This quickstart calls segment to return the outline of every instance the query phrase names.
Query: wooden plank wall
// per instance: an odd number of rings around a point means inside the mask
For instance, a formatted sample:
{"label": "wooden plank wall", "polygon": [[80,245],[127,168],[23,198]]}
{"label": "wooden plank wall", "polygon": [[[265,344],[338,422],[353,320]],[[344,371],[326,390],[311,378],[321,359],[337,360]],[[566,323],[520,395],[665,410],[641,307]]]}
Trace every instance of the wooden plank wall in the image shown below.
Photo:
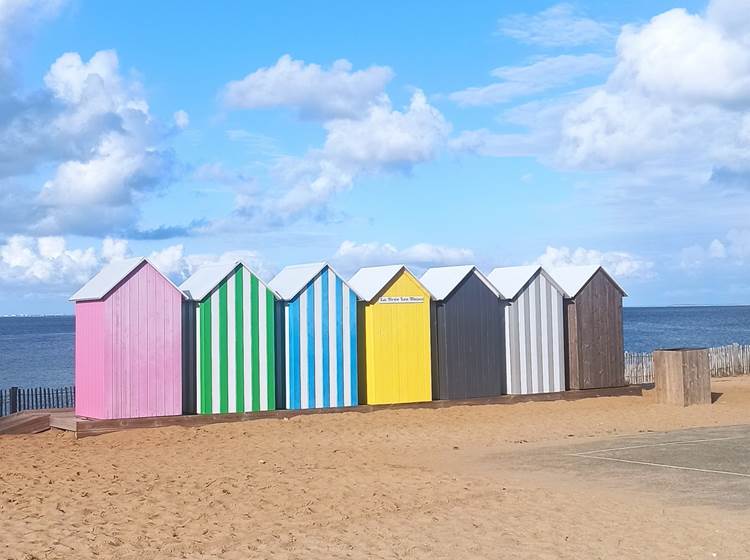
{"label": "wooden plank wall", "polygon": [[587,389],[607,387],[616,387],[625,385],[622,321],[622,292],[599,270],[573,301],[569,301],[566,306],[566,356],[568,375],[568,388],[573,389]]}
{"label": "wooden plank wall", "polygon": [[505,305],[475,274],[469,274],[446,300],[436,304],[434,330],[433,399],[462,399],[493,396],[505,393]]}
{"label": "wooden plank wall", "polygon": [[[432,399],[431,334],[431,296],[412,274],[403,270],[382,290],[375,300],[363,306],[364,321],[359,323],[361,330],[359,336],[360,343],[359,352],[364,369],[359,377],[365,381],[361,393],[367,404],[384,404],[428,401]],[[403,303],[382,303],[380,297],[410,297],[422,297],[421,302]]]}
{"label": "wooden plank wall", "polygon": [[523,394],[553,392],[564,390],[565,381],[563,296],[545,274],[538,273],[524,288],[520,294],[505,308],[507,392],[511,394]]}

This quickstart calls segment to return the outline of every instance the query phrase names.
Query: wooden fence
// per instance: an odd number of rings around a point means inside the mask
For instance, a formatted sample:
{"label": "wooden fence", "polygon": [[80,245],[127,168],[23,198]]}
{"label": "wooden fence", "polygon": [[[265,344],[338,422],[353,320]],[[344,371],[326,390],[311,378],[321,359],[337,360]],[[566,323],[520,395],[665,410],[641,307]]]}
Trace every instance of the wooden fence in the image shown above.
{"label": "wooden fence", "polygon": [[[725,346],[708,348],[710,373],[712,377],[723,377],[750,373],[750,345],[733,344]],[[653,383],[653,355],[649,353],[637,353],[625,352],[625,380],[632,384]]]}
{"label": "wooden fence", "polygon": [[48,388],[26,388],[12,387],[6,390],[0,390],[0,417],[14,413],[29,410],[61,408],[70,408],[74,407],[75,401],[75,388],[71,386],[70,387]]}

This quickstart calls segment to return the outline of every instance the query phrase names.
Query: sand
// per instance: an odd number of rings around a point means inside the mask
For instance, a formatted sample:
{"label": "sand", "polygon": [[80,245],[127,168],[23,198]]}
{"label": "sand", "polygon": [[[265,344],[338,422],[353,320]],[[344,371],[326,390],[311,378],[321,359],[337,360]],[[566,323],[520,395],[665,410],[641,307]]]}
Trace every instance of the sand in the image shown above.
{"label": "sand", "polygon": [[504,454],[523,454],[590,438],[692,427],[750,423],[750,377],[714,381],[713,390],[723,394],[716,404],[685,409],[656,404],[652,395],[551,402],[317,415],[191,428],[137,430],[78,440],[58,430],[32,436],[0,436],[0,558],[348,558],[744,558],[750,549],[749,512],[676,504],[653,491],[623,491],[578,477],[560,478],[559,473],[524,469],[521,462],[496,460]]}

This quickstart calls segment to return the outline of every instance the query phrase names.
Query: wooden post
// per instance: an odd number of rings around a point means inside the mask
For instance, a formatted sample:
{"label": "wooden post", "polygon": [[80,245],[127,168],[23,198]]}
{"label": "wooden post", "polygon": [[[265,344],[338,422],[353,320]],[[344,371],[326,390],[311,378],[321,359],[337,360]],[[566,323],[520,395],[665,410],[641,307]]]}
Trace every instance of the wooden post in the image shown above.
{"label": "wooden post", "polygon": [[707,349],[667,349],[654,351],[654,379],[656,390],[657,402],[685,406],[697,404],[711,404],[711,398],[709,358]]}
{"label": "wooden post", "polygon": [[10,390],[9,409],[9,413],[12,414],[18,411],[18,387],[11,387]]}

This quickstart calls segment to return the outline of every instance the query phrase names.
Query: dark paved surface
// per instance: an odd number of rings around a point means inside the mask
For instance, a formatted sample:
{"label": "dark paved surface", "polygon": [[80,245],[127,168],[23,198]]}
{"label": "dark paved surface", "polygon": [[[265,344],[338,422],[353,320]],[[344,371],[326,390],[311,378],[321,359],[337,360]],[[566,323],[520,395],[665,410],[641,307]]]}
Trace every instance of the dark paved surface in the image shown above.
{"label": "dark paved surface", "polygon": [[687,505],[703,504],[738,510],[750,510],[750,425],[691,429],[661,433],[646,433],[642,435],[593,440],[589,442],[531,449],[512,458],[505,456],[503,460],[520,463],[519,467],[531,471],[554,471],[563,476],[572,476],[577,479],[622,489],[647,492],[653,496],[661,496],[670,501]]}

